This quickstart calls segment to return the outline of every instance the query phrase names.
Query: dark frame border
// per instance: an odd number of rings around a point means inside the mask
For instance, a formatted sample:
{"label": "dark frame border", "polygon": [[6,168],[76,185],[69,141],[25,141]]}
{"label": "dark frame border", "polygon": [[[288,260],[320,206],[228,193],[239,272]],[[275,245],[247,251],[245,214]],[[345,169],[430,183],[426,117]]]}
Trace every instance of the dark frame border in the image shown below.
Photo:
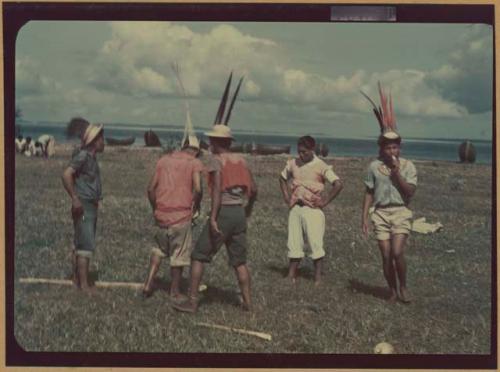
{"label": "dark frame border", "polygon": [[[27,21],[42,20],[84,20],[207,21],[306,22],[330,22],[331,4],[247,4],[185,3],[181,4],[135,3],[22,3],[3,3],[4,71],[4,122],[5,216],[6,248],[5,252],[6,314],[6,366],[13,366],[147,367],[268,368],[404,368],[461,369],[494,369],[498,368],[497,341],[497,291],[496,180],[496,74],[493,70],[493,114],[492,137],[493,141],[492,182],[492,216],[491,291],[491,354],[483,355],[397,355],[379,356],[364,354],[237,354],[133,353],[27,352],[20,347],[14,336],[14,308],[15,190],[15,158],[14,143],[10,139],[14,137],[15,109],[15,43],[18,31]],[[493,25],[493,66],[496,66],[495,49],[494,5],[402,4],[375,4],[396,7],[397,23],[480,23]]]}

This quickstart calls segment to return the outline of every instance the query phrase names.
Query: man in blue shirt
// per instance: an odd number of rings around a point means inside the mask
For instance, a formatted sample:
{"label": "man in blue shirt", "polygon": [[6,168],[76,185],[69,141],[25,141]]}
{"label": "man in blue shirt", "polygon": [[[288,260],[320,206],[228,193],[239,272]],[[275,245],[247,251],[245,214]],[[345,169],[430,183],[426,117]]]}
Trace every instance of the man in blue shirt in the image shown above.
{"label": "man in blue shirt", "polygon": [[73,259],[73,280],[84,292],[91,293],[88,281],[89,261],[95,249],[95,239],[98,203],[102,198],[102,190],[99,166],[96,157],[97,153],[103,152],[104,148],[103,125],[89,124],[82,136],[82,146],[75,151],[69,164],[63,173],[62,178],[63,185],[71,198],[72,202],[71,210],[75,233]]}

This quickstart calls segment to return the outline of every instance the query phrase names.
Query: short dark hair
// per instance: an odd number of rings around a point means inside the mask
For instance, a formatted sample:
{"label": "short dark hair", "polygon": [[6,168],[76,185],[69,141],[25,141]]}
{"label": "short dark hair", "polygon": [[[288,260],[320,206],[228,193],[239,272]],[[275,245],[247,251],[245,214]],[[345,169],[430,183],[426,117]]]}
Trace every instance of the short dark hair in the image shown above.
{"label": "short dark hair", "polygon": [[218,146],[225,149],[229,149],[231,147],[232,139],[233,138],[214,137],[210,137],[208,138]]}
{"label": "short dark hair", "polygon": [[305,147],[306,149],[311,150],[315,149],[316,143],[313,137],[307,135],[299,138],[297,144],[299,146],[301,145]]}

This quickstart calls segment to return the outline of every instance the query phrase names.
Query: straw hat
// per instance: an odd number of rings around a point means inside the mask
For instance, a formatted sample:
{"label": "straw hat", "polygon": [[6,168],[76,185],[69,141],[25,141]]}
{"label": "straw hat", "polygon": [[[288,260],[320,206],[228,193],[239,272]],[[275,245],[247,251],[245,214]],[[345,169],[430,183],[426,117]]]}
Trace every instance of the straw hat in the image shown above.
{"label": "straw hat", "polygon": [[85,146],[89,145],[92,141],[96,139],[98,135],[102,132],[103,128],[103,124],[89,124],[85,131],[83,136],[82,137],[82,142]]}
{"label": "straw hat", "polygon": [[222,124],[216,124],[212,127],[212,131],[203,133],[209,137],[224,138],[228,138],[233,139],[233,137],[231,133],[231,129],[226,125]]}

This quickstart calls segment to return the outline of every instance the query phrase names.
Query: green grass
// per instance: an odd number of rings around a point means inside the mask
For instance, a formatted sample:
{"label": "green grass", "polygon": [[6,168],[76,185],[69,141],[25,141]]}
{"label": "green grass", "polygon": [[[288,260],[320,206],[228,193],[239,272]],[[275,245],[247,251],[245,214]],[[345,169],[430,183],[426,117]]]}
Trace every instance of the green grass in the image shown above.
{"label": "green grass", "polygon": [[[445,227],[440,233],[429,235],[411,235],[406,251],[409,287],[416,301],[409,305],[387,303],[379,253],[373,237],[365,242],[360,235],[360,216],[363,191],[362,178],[370,159],[328,159],[344,182],[344,189],[337,199],[326,208],[327,228],[325,238],[324,284],[320,289],[313,286],[311,261],[306,260],[301,267],[301,276],[295,289],[282,281],[286,268],[287,208],[281,198],[278,177],[287,157],[248,157],[259,188],[259,196],[248,229],[249,258],[256,311],[250,315],[237,308],[237,285],[233,270],[228,266],[226,253],[222,250],[206,268],[203,282],[208,285],[196,315],[179,314],[171,308],[164,289],[160,289],[146,302],[132,289],[99,289],[96,295],[90,298],[71,287],[19,284],[17,279],[24,277],[67,278],[70,272],[70,251],[73,232],[70,217],[70,201],[61,184],[60,176],[70,157],[69,149],[59,149],[57,156],[50,160],[16,157],[15,276],[15,336],[22,347],[30,351],[214,352],[301,353],[371,353],[375,345],[382,341],[391,343],[398,353],[437,354],[488,354],[490,349],[491,223],[491,166],[437,162],[416,162],[419,175],[419,187],[412,203],[415,218],[425,216],[429,222],[441,222]],[[160,153],[154,151],[107,148],[99,159],[103,181],[104,200],[99,212],[96,254],[91,264],[94,278],[104,281],[142,282],[146,274],[153,240],[151,234],[153,219],[146,196],[146,185]],[[270,342],[248,336],[195,326],[195,322],[206,322],[270,333],[274,339]],[[160,285],[167,289],[169,281],[168,266],[165,262],[158,276]],[[464,190],[452,190],[455,179],[464,179]]]}

